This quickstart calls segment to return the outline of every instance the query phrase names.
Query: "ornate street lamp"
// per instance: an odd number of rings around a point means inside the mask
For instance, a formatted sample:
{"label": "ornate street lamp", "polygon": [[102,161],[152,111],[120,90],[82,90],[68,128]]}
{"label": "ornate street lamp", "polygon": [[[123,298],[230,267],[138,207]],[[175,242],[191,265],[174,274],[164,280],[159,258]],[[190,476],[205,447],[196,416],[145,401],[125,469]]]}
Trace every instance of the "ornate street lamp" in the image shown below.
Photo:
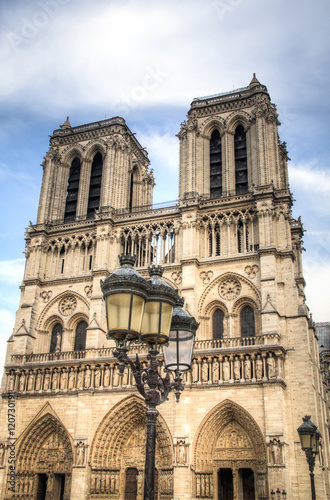
{"label": "ornate street lamp", "polygon": [[312,496],[312,500],[316,500],[315,490],[314,475],[315,460],[316,456],[319,452],[319,442],[321,435],[318,430],[316,425],[310,420],[311,416],[304,416],[303,419],[303,423],[297,430],[300,438],[302,450],[305,452],[310,472],[311,488]]}
{"label": "ornate street lamp", "polygon": [[[108,330],[107,338],[115,341],[116,347],[114,355],[120,361],[119,372],[122,377],[126,363],[131,367],[137,388],[148,406],[144,493],[144,500],[154,500],[155,445],[156,441],[156,424],[158,413],[156,407],[166,401],[170,391],[174,388],[177,401],[183,388],[181,373],[191,368],[192,348],[198,324],[188,313],[184,312],[177,292],[162,279],[163,269],[159,266],[153,266],[149,268],[150,280],[146,280],[132,268],[136,257],[121,255],[120,259],[121,267],[102,282],[101,287],[106,305]],[[143,368],[137,354],[134,362],[128,356],[129,345],[135,342],[141,342],[147,344],[149,367]],[[157,357],[160,345],[164,345],[165,370],[175,372],[174,382],[170,381],[169,372],[165,377],[161,377],[158,370],[159,364]],[[175,305],[174,313],[172,318],[173,309]]]}

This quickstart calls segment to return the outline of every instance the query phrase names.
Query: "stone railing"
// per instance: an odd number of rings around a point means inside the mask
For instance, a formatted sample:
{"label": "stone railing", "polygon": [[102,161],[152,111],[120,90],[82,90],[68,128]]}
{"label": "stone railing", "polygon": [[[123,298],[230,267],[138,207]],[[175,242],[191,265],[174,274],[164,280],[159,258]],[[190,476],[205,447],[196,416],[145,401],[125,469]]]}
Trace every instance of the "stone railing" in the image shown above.
{"label": "stone railing", "polygon": [[[6,367],[7,383],[6,387],[7,391],[14,391],[21,394],[52,393],[89,390],[125,390],[132,389],[135,385],[134,378],[130,370],[126,365],[123,377],[119,376],[118,361],[114,358],[105,359],[101,357],[91,360],[87,358],[68,361],[59,361],[51,365],[26,365]],[[284,381],[284,364],[285,352],[282,347],[274,346],[247,346],[233,353],[219,352],[194,352],[191,372],[184,374],[184,382],[190,386],[229,384],[258,383],[280,381]],[[147,367],[146,352],[140,355],[141,364]],[[165,376],[164,363],[160,355],[159,359],[160,371]]]}
{"label": "stone railing", "polygon": [[[104,358],[114,358],[113,352],[116,347],[104,347],[96,349],[91,349],[80,351],[62,351],[51,353],[33,353],[24,355],[14,354],[11,357],[11,364],[16,365],[22,365],[32,363],[34,364],[54,362],[54,364],[63,361],[68,361]],[[220,349],[225,352],[225,351],[234,349],[235,350],[250,346],[279,345],[280,335],[276,333],[252,337],[247,337],[225,338],[216,340],[210,339],[200,340],[196,340],[194,344],[194,352],[205,351],[214,351]],[[147,354],[147,348],[142,344],[137,344],[130,347],[130,353],[132,356],[136,354]]]}

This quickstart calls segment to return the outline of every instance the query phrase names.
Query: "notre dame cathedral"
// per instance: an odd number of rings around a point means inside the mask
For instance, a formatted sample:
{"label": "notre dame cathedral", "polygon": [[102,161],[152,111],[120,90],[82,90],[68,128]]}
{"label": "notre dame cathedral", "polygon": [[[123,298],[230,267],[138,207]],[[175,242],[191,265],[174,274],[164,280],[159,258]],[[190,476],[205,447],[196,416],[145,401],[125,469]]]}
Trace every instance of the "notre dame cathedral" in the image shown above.
{"label": "notre dame cathedral", "polygon": [[[146,406],[135,388],[132,374],[127,368],[120,378],[112,341],[106,339],[106,313],[99,282],[119,267],[118,254],[135,253],[137,271],[146,278],[149,264],[159,264],[165,268],[163,278],[185,298],[185,309],[199,321],[191,371],[184,376],[185,389],[178,405],[173,394],[159,409],[156,451],[155,500],[271,500],[275,491],[277,500],[311,499],[309,469],[296,431],[307,414],[322,433],[322,443],[315,467],[316,497],[320,500],[330,498],[329,473],[329,439],[324,392],[320,375],[316,337],[305,299],[301,253],[303,229],[301,221],[292,219],[291,209],[293,201],[288,182],[286,144],[278,139],[278,114],[265,86],[254,77],[247,87],[216,95],[194,99],[178,134],[180,146],[179,200],[170,206],[153,204],[154,179],[147,153],[121,116],[72,128],[68,118],[50,137],[50,148],[43,161],[43,176],[37,220],[26,231],[26,266],[13,336],[9,337],[3,381],[0,427],[0,495],[1,499],[62,500],[142,500],[145,452]],[[140,344],[132,349],[145,363],[146,353]]]}

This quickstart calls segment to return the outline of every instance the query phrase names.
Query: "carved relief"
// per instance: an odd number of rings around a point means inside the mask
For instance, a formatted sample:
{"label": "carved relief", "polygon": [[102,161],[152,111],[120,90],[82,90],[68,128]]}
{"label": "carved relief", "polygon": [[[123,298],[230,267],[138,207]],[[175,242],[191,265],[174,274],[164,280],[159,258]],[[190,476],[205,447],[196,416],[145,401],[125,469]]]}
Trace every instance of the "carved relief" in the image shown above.
{"label": "carved relief", "polygon": [[50,291],[44,291],[40,293],[40,297],[41,297],[44,303],[47,303],[50,299],[52,296],[52,291],[48,290]]}
{"label": "carved relief", "polygon": [[77,306],[77,298],[71,295],[63,298],[60,302],[58,308],[59,312],[64,316],[68,316],[72,314],[75,310]]}
{"label": "carved relief", "polygon": [[173,280],[176,285],[180,285],[182,281],[182,273],[181,271],[179,272],[173,272],[171,275],[172,280]]}
{"label": "carved relief", "polygon": [[189,444],[185,442],[187,441],[184,439],[177,439],[176,446],[176,464],[179,465],[188,465],[188,450]]}
{"label": "carved relief", "polygon": [[206,285],[210,283],[214,273],[212,272],[214,271],[203,271],[200,273],[200,277],[203,282],[204,285]]}
{"label": "carved relief", "polygon": [[75,450],[75,465],[78,466],[85,466],[86,464],[86,458],[88,443],[87,445],[86,440],[80,440],[74,443]]}
{"label": "carved relief", "polygon": [[232,300],[238,297],[241,291],[241,284],[238,279],[234,278],[230,278],[221,282],[219,286],[219,295],[223,298],[227,300]]}
{"label": "carved relief", "polygon": [[245,272],[248,276],[251,279],[255,278],[255,277],[259,270],[259,266],[257,265],[247,265],[244,270]]}
{"label": "carved relief", "polygon": [[268,461],[269,465],[282,465],[283,463],[283,443],[277,438],[272,438],[274,439],[270,439],[268,445],[267,443],[268,449]]}
{"label": "carved relief", "polygon": [[88,298],[91,298],[93,291],[93,286],[91,285],[86,285],[84,289],[85,293]]}

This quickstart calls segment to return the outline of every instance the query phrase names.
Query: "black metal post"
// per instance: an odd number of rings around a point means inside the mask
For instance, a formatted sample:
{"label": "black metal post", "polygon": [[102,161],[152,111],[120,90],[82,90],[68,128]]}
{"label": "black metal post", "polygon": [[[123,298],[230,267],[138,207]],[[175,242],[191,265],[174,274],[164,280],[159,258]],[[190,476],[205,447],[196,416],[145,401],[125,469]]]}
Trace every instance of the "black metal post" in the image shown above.
{"label": "black metal post", "polygon": [[146,449],[145,470],[144,493],[144,500],[154,500],[154,489],[155,467],[155,457],[156,435],[156,426],[158,414],[158,410],[149,408],[147,412],[147,428]]}
{"label": "black metal post", "polygon": [[310,476],[311,486],[312,500],[316,500],[315,486],[314,477],[315,458],[315,454],[313,454],[310,450],[306,450],[305,452],[307,460],[309,466]]}

